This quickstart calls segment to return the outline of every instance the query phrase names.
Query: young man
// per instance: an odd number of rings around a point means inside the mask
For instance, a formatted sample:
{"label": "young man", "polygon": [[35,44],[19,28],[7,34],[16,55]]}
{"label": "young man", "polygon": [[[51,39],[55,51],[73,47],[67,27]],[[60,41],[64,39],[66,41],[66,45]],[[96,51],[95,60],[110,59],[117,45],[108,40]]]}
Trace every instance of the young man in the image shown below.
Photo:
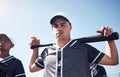
{"label": "young man", "polygon": [[[55,43],[54,45],[44,49],[44,51],[38,56],[39,52],[38,54],[39,49],[38,48],[34,48],[32,54],[29,67],[31,72],[35,72],[41,70],[41,69],[45,69],[44,77],[91,77],[90,71],[90,67],[89,64],[100,63],[98,64],[111,65],[117,65],[118,63],[118,55],[116,46],[114,42],[115,41],[106,41],[107,52],[106,54],[101,52],[95,48],[87,44],[82,43],[78,40],[71,39],[70,33],[72,28],[72,24],[71,23],[65,16],[61,15],[55,15],[50,21],[52,31],[55,37]],[[107,37],[112,34],[112,29],[108,27],[103,27],[99,30],[97,30],[98,33],[102,33],[103,35]],[[38,45],[40,44],[40,40],[38,38],[34,37],[31,38],[30,46],[34,45]]]}
{"label": "young man", "polygon": [[0,73],[0,77],[26,77],[23,66],[21,61],[13,56],[12,57],[9,53],[11,48],[15,47],[14,46],[13,42],[11,41],[9,37],[5,34],[0,34],[0,71],[4,73]]}

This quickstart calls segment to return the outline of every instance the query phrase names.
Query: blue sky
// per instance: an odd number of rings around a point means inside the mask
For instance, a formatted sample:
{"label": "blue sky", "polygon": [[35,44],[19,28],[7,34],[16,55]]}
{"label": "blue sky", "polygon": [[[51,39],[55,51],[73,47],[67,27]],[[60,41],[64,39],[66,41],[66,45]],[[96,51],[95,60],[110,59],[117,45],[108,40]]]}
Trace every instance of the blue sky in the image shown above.
{"label": "blue sky", "polygon": [[[18,58],[22,61],[27,75],[27,77],[42,77],[43,75],[44,70],[36,73],[30,73],[28,67],[30,59],[31,53],[31,49],[29,48],[29,44],[31,36],[35,36],[39,38],[40,38],[42,44],[54,42],[54,39],[49,22],[50,19],[52,15],[53,15],[57,12],[63,12],[69,17],[73,27],[72,30],[71,35],[72,39],[76,38],[85,37],[83,36],[97,35],[96,30],[101,28],[101,26],[108,26],[113,28],[113,30],[120,33],[120,0],[0,0],[0,33],[4,33],[8,35],[12,38],[14,43],[15,43],[15,47],[12,49],[11,50],[11,55],[13,55]],[[118,77],[118,72],[120,72],[120,64],[116,66],[105,66],[106,69],[109,76],[110,77]],[[91,44],[103,52],[105,51],[105,47],[104,42],[98,42],[96,43],[91,43]],[[115,41],[118,48],[119,53],[120,53],[120,49],[119,44],[120,46],[120,40],[117,40]],[[41,52],[43,48],[40,48],[40,54]]]}

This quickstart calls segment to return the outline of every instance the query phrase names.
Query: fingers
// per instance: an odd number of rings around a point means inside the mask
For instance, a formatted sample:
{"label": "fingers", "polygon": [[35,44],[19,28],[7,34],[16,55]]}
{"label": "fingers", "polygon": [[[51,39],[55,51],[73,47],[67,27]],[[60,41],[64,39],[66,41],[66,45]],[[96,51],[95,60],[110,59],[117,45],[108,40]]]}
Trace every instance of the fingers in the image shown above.
{"label": "fingers", "polygon": [[112,28],[106,26],[102,26],[100,30],[97,30],[97,32],[102,34],[107,37],[111,35],[113,31]]}
{"label": "fingers", "polygon": [[38,39],[35,37],[31,37],[31,40],[29,44],[30,46],[35,45],[39,45],[40,43],[40,39]]}
{"label": "fingers", "polygon": [[109,36],[112,34],[112,28],[108,27],[104,28],[107,29],[103,31],[105,31],[104,34],[104,35],[108,37]]}

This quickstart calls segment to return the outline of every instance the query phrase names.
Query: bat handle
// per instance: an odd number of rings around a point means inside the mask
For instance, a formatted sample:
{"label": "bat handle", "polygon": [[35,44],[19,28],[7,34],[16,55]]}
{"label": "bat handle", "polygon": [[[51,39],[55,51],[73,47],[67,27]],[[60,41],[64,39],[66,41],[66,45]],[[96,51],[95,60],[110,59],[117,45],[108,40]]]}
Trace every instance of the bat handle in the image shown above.
{"label": "bat handle", "polygon": [[40,47],[44,47],[53,45],[55,43],[49,43],[51,44],[46,44],[36,45],[32,45],[30,48],[32,49]]}

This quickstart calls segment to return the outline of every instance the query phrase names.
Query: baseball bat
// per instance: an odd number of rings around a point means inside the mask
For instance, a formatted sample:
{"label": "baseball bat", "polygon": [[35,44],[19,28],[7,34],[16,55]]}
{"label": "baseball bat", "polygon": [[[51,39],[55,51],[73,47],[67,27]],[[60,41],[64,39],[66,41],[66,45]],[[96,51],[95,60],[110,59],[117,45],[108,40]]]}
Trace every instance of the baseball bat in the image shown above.
{"label": "baseball bat", "polygon": [[[118,32],[114,32],[109,36],[107,37],[101,34],[97,35],[89,36],[75,39],[73,40],[77,40],[81,42],[82,43],[90,43],[95,42],[108,41],[115,40],[119,39],[119,35]],[[34,45],[30,47],[32,49],[40,47],[50,46],[54,44],[55,43],[52,43],[48,44],[44,44],[38,45]]]}

